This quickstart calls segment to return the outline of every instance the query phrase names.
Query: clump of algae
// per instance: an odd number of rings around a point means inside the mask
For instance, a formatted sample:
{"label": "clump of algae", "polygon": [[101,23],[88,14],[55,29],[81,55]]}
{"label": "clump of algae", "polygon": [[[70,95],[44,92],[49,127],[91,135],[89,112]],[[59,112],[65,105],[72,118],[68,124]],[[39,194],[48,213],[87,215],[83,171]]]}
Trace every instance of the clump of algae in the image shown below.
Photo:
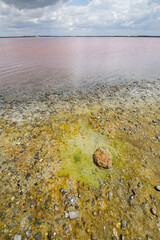
{"label": "clump of algae", "polygon": [[[65,176],[70,175],[76,179],[77,181],[81,181],[87,184],[97,188],[104,180],[108,176],[112,173],[114,168],[122,168],[124,164],[124,156],[122,159],[122,155],[124,155],[124,149],[121,142],[118,143],[115,139],[109,139],[105,136],[94,130],[84,121],[79,121],[79,130],[74,136],[72,135],[64,136],[65,140],[65,144],[61,145],[60,151],[60,155],[62,162],[62,167],[59,172],[58,171],[59,176]],[[100,168],[94,164],[93,159],[93,154],[99,147],[103,147],[108,149],[111,153],[113,162],[113,169],[104,169]]]}

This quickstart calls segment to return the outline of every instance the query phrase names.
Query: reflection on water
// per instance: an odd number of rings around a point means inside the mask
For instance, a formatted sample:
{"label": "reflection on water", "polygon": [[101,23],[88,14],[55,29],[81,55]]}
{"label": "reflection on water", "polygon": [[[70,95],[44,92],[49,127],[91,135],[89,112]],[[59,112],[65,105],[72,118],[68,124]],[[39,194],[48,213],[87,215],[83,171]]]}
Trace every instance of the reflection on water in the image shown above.
{"label": "reflection on water", "polygon": [[119,82],[136,80],[141,79],[156,79],[160,77],[160,38],[125,38],[103,37],[61,37],[59,38],[55,37],[53,38],[26,38],[4,39],[0,39],[0,87],[2,88],[7,86],[18,87],[29,87],[41,85],[51,85],[55,87],[65,86],[81,87],[98,82],[106,82],[110,84]]}

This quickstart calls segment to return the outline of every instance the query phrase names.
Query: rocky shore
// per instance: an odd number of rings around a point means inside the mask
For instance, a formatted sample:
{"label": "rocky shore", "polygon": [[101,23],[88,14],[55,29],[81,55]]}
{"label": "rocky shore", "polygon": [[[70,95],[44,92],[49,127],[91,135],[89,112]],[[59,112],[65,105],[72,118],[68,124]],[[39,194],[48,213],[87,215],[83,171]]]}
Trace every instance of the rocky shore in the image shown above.
{"label": "rocky shore", "polygon": [[[152,82],[145,80],[140,82],[113,86],[102,85],[98,84],[86,90],[67,90],[48,88],[20,91],[7,89],[0,92],[0,184],[1,191],[0,198],[0,239],[15,240],[50,240],[54,239],[59,240],[96,240],[156,240],[160,239],[160,79]],[[93,160],[93,155],[98,148],[108,149],[111,154],[112,162],[112,167],[108,169],[98,167]]]}

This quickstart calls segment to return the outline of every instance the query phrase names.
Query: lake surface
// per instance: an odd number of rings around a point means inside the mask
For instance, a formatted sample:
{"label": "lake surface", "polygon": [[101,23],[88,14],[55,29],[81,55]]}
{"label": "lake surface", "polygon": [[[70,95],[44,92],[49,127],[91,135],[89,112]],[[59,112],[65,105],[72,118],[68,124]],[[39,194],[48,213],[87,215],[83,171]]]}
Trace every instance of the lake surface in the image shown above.
{"label": "lake surface", "polygon": [[155,80],[160,77],[160,38],[149,38],[105,37],[55,37],[51,38],[22,38],[0,39],[0,89],[11,87],[16,88],[20,87],[24,89],[26,88],[43,86],[66,87],[85,87],[99,83],[117,84],[127,82],[144,79]]}

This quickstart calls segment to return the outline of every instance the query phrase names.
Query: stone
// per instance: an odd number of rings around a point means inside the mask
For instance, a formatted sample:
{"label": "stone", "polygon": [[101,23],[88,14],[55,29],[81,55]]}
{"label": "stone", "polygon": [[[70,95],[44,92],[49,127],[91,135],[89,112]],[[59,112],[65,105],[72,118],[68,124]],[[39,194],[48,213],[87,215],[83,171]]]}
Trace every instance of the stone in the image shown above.
{"label": "stone", "polygon": [[112,191],[109,191],[108,194],[108,200],[111,201],[113,196],[113,195]]}
{"label": "stone", "polygon": [[69,217],[69,215],[65,210],[64,215],[64,217],[65,219]]}
{"label": "stone", "polygon": [[154,190],[160,191],[160,185],[158,185],[154,187],[156,189]]}
{"label": "stone", "polygon": [[14,237],[14,240],[21,240],[22,239],[21,235],[16,234]]}
{"label": "stone", "polygon": [[127,221],[125,219],[121,221],[121,227],[122,229],[126,229],[127,225]]}
{"label": "stone", "polygon": [[40,232],[36,234],[35,233],[34,238],[37,240],[42,240],[42,236]]}
{"label": "stone", "polygon": [[112,167],[112,163],[111,154],[107,149],[102,148],[98,148],[94,154],[93,157],[93,159],[97,166],[98,165],[100,167],[107,168],[108,168],[108,169]]}
{"label": "stone", "polygon": [[153,215],[157,216],[156,211],[154,208],[151,208],[150,210]]}
{"label": "stone", "polygon": [[33,221],[33,217],[31,216],[28,217],[29,222],[32,222]]}
{"label": "stone", "polygon": [[79,211],[73,212],[74,211],[70,212],[69,213],[69,217],[70,219],[74,219],[78,217],[79,215]]}
{"label": "stone", "polygon": [[97,235],[94,233],[92,233],[91,236],[91,240],[96,240],[97,239]]}
{"label": "stone", "polygon": [[34,222],[34,226],[37,226],[41,225],[41,222],[42,221],[38,220]]}
{"label": "stone", "polygon": [[29,230],[25,232],[27,233],[26,234],[27,238],[30,238],[31,234],[31,231]]}

